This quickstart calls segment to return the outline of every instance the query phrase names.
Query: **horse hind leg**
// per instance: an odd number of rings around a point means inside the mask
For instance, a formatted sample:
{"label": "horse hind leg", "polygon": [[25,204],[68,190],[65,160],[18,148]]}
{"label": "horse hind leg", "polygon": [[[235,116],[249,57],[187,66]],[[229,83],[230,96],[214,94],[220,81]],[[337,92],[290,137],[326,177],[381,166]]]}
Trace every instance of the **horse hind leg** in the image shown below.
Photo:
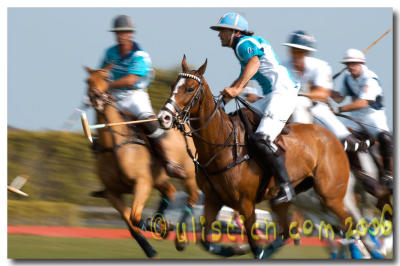
{"label": "horse hind leg", "polygon": [[118,211],[123,219],[127,225],[130,232],[132,236],[138,243],[145,253],[149,258],[155,258],[157,254],[156,250],[153,248],[143,235],[138,227],[133,224],[131,220],[131,210],[127,207],[122,199],[122,195],[111,192],[106,190],[105,195],[114,208]]}

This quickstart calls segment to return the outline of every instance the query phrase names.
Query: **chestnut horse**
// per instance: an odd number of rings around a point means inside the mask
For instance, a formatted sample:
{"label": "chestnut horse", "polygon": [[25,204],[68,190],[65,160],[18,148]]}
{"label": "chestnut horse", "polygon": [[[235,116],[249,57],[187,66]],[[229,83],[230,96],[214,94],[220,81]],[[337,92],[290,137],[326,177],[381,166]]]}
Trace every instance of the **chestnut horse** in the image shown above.
{"label": "chestnut horse", "polygon": [[[197,70],[189,70],[184,56],[182,62],[182,68],[183,72],[179,74],[176,83],[172,86],[170,96],[163,109],[158,115],[161,126],[165,128],[176,126],[187,135],[192,135],[198,156],[194,161],[197,167],[197,183],[204,194],[204,209],[206,237],[202,239],[203,246],[210,252],[224,256],[230,256],[239,254],[244,251],[230,247],[226,247],[211,242],[211,227],[221,207],[225,205],[237,210],[244,218],[246,232],[250,246],[255,258],[267,258],[276,249],[283,246],[289,235],[289,226],[287,218],[289,203],[270,206],[278,218],[282,235],[277,238],[265,249],[258,245],[252,234],[252,227],[255,221],[255,204],[263,199],[259,194],[265,190],[263,182],[263,171],[256,162],[254,158],[248,157],[249,149],[245,144],[246,136],[244,125],[238,116],[230,117],[220,108],[221,98],[216,102],[204,77],[207,61]],[[298,194],[303,190],[306,183],[313,188],[321,198],[324,204],[338,216],[343,230],[346,225],[345,220],[351,216],[344,207],[343,200],[345,196],[350,172],[348,159],[339,140],[328,130],[318,125],[312,124],[290,124],[289,129],[289,134],[279,136],[286,147],[286,165],[292,184]],[[267,187],[267,199],[271,199],[276,191],[274,179],[270,178]],[[184,123],[190,123],[190,132],[185,131]]]}
{"label": "chestnut horse", "polygon": [[[152,258],[156,256],[156,252],[143,235],[139,227],[142,222],[141,218],[143,209],[153,187],[157,188],[164,195],[163,201],[174,200],[176,191],[160,162],[154,158],[143,140],[135,137],[133,130],[126,125],[121,125],[110,128],[99,129],[97,144],[99,151],[96,155],[96,167],[97,173],[105,187],[105,196],[112,205],[120,214],[127,225],[131,234],[137,241],[148,257]],[[96,113],[97,123],[106,123],[123,122],[124,118],[108,93],[108,69],[93,70],[86,68],[89,74],[88,83],[88,94]],[[178,131],[171,131],[167,133],[166,151],[171,159],[178,163],[184,168],[187,177],[183,180],[183,184],[189,195],[188,204],[192,205],[199,199],[198,188],[196,183],[194,166],[185,149],[185,140]],[[131,210],[126,206],[122,198],[123,193],[132,194]],[[188,145],[194,149],[193,143],[189,140]],[[190,214],[186,214],[185,219]],[[178,245],[178,241],[174,242]]]}

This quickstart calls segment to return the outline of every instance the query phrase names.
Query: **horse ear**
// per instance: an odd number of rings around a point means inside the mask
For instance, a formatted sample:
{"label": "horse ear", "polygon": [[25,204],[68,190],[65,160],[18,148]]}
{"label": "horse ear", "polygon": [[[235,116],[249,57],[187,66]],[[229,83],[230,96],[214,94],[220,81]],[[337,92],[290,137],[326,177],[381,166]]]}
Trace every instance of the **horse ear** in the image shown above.
{"label": "horse ear", "polygon": [[197,71],[202,77],[205,72],[207,64],[207,60],[206,58],[205,62]]}
{"label": "horse ear", "polygon": [[186,58],[185,53],[182,60],[182,71],[184,72],[188,72],[188,67],[186,62]]}
{"label": "horse ear", "polygon": [[92,69],[86,66],[83,66],[85,70],[89,73],[92,73],[94,71]]}

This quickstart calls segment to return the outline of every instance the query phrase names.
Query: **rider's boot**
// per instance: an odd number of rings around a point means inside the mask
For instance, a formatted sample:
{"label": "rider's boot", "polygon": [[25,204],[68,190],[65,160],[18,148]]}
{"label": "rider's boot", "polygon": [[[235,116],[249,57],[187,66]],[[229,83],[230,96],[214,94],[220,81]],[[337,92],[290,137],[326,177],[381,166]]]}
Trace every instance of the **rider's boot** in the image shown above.
{"label": "rider's boot", "polygon": [[[152,121],[154,122],[142,123],[140,126],[145,134],[146,134],[150,144],[151,149],[154,154],[161,162],[166,171],[167,174],[171,177],[186,178],[186,175],[184,169],[176,163],[172,163],[172,161],[168,159],[165,146],[166,132],[159,127],[159,121]],[[153,114],[151,115],[144,115],[137,117],[140,119],[147,119],[156,118]]]}
{"label": "rider's boot", "polygon": [[271,200],[271,204],[278,204],[290,201],[295,199],[295,193],[290,181],[285,165],[284,161],[276,147],[274,148],[269,142],[266,135],[261,133],[256,133],[256,146],[258,153],[262,156],[261,160],[269,163],[272,165],[273,173],[277,185],[280,185],[280,190],[277,196]]}
{"label": "rider's boot", "polygon": [[166,152],[165,145],[165,135],[154,138],[149,137],[149,142],[153,151],[155,155],[161,162],[166,171],[166,172],[170,177],[185,178],[187,177],[185,172],[183,168],[179,165],[177,163],[173,163],[172,161],[168,159]]}
{"label": "rider's boot", "polygon": [[380,144],[380,152],[382,157],[384,170],[384,174],[381,178],[381,182],[391,188],[393,184],[392,168],[392,164],[393,146],[392,137],[388,134],[384,132],[378,134],[377,138]]}

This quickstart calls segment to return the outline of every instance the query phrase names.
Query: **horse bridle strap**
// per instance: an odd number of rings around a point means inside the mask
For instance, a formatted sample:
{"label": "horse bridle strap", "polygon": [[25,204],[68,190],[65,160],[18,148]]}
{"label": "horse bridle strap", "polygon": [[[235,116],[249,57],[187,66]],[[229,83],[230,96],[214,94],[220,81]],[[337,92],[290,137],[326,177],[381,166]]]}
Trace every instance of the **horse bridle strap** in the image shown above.
{"label": "horse bridle strap", "polygon": [[187,73],[180,73],[179,72],[178,77],[182,77],[189,78],[193,79],[199,82],[201,86],[203,83],[203,81],[201,80],[202,79],[194,75]]}

